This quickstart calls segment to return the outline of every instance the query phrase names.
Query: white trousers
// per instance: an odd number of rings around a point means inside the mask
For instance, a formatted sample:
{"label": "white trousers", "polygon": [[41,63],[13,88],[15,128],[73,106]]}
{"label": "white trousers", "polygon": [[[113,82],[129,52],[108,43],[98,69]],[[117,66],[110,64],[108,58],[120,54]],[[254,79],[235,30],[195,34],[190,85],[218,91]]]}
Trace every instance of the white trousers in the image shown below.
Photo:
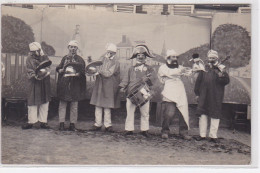
{"label": "white trousers", "polygon": [[94,125],[98,127],[101,127],[102,125],[102,114],[104,108],[104,124],[104,125],[106,128],[112,126],[111,117],[111,109],[109,108],[105,108],[100,107],[96,106],[95,109],[95,123]]}
{"label": "white trousers", "polygon": [[39,122],[46,123],[47,123],[48,110],[49,102],[46,102],[46,103],[39,105],[28,106],[28,123],[33,124],[39,121]]}
{"label": "white trousers", "polygon": [[[199,124],[200,136],[202,137],[206,137],[207,132],[207,128],[208,116],[206,115],[201,115],[201,116],[199,120]],[[220,119],[217,119],[211,118],[210,126],[209,137],[212,138],[217,138],[217,133],[219,125]]]}
{"label": "white trousers", "polygon": [[[136,105],[134,105],[127,97],[126,101],[127,117],[126,116],[125,129],[127,131],[133,131],[134,129],[134,119],[135,115]],[[149,130],[149,110],[150,102],[148,101],[147,103],[143,105],[140,109],[141,115],[141,131],[145,131]]]}

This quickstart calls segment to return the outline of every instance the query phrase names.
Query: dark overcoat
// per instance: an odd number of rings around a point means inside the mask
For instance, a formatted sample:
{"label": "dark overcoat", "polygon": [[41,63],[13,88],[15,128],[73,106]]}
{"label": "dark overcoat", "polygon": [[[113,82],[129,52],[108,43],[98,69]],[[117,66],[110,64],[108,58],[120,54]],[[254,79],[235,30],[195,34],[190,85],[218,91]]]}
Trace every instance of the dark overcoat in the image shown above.
{"label": "dark overcoat", "polygon": [[42,80],[39,80],[35,79],[36,74],[35,71],[38,65],[42,62],[46,60],[49,60],[48,56],[45,55],[43,56],[29,55],[26,61],[27,76],[28,80],[27,94],[27,102],[28,106],[37,105],[43,104],[49,101],[50,101],[51,97],[49,96],[51,95],[50,76],[48,76]]}
{"label": "dark overcoat", "polygon": [[[58,75],[57,90],[57,96],[60,100],[65,101],[71,101],[73,102],[82,100],[86,98],[86,85],[85,66],[85,62],[81,56],[77,55],[71,56],[65,55],[62,59],[60,64],[56,67],[56,71],[60,74]],[[80,64],[76,72],[80,74],[79,76],[70,76],[66,77],[64,76],[64,72],[60,73],[59,72],[60,69],[63,69],[66,64],[70,63],[72,62],[76,62]]]}
{"label": "dark overcoat", "polygon": [[222,112],[222,104],[224,95],[224,91],[225,85],[226,85],[230,82],[229,75],[225,72],[222,73],[224,74],[220,77],[218,76],[219,70],[215,67],[211,68],[208,68],[210,69],[206,72],[204,71],[200,71],[195,84],[194,93],[195,91],[196,96],[199,96],[197,111],[197,115],[201,115],[204,114],[212,118],[219,119],[220,119]]}
{"label": "dark overcoat", "polygon": [[110,59],[103,57],[102,60],[103,63],[101,67],[100,65],[99,71],[99,75],[96,76],[96,79],[91,98],[90,104],[92,104],[99,107],[110,108],[119,108],[120,106],[120,95],[119,93],[118,86],[120,82],[120,65],[116,58]]}

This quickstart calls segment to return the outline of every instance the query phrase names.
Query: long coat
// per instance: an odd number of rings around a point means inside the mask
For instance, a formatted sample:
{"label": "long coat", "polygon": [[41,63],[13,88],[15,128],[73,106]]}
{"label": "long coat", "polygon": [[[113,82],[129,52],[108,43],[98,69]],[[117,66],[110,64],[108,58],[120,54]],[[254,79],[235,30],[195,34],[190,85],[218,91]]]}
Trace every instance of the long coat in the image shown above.
{"label": "long coat", "polygon": [[199,96],[197,112],[197,115],[205,114],[212,118],[219,119],[220,119],[222,112],[222,105],[224,94],[224,88],[229,82],[230,81],[229,76],[226,72],[223,72],[223,76],[219,77],[218,74],[220,71],[215,67],[208,69],[208,72],[200,71],[198,77],[196,81],[194,90],[197,97],[198,96]]}
{"label": "long coat", "polygon": [[50,95],[51,91],[50,84],[50,76],[48,76],[42,80],[39,80],[35,79],[35,71],[38,65],[42,62],[49,59],[46,55],[42,56],[29,55],[26,61],[27,75],[28,81],[27,94],[27,98],[28,106],[37,105],[43,104],[49,101],[50,101]]}
{"label": "long coat", "polygon": [[120,65],[118,61],[115,58],[111,59],[104,57],[102,60],[103,64],[101,65],[99,69],[99,73],[96,77],[95,85],[93,90],[91,99],[90,104],[101,107],[108,108],[119,108],[120,106],[120,97],[118,87],[120,80]]}
{"label": "long coat", "polygon": [[85,66],[85,62],[82,57],[78,56],[79,55],[69,56],[67,55],[63,57],[60,64],[56,67],[56,71],[59,72],[60,69],[63,69],[66,64],[73,62],[77,62],[81,64],[79,68],[78,69],[77,73],[81,73],[80,74],[79,76],[73,76],[65,77],[64,75],[64,71],[63,73],[59,73],[58,77],[57,88],[57,95],[60,100],[65,101],[73,101],[71,102],[79,101],[85,99],[86,85]]}

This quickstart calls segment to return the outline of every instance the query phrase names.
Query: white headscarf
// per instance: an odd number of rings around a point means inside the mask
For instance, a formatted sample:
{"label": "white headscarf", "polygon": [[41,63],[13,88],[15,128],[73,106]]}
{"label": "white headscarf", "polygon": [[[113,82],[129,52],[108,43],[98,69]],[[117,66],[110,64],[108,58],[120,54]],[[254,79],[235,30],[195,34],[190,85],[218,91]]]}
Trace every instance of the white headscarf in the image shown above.
{"label": "white headscarf", "polygon": [[44,53],[41,47],[40,43],[36,42],[33,42],[29,44],[29,47],[30,51],[35,51],[40,50],[40,55],[43,56],[44,54]]}
{"label": "white headscarf", "polygon": [[208,57],[214,57],[218,59],[219,57],[218,56],[218,52],[214,50],[209,50],[207,56]]}
{"label": "white headscarf", "polygon": [[78,41],[74,40],[71,40],[68,44],[68,46],[74,46],[78,47]]}
{"label": "white headscarf", "polygon": [[115,44],[111,43],[107,43],[106,48],[107,51],[117,52],[117,46]]}
{"label": "white headscarf", "polygon": [[165,59],[166,57],[166,59],[170,56],[177,56],[177,52],[175,50],[171,49],[169,50],[167,50],[166,55]]}

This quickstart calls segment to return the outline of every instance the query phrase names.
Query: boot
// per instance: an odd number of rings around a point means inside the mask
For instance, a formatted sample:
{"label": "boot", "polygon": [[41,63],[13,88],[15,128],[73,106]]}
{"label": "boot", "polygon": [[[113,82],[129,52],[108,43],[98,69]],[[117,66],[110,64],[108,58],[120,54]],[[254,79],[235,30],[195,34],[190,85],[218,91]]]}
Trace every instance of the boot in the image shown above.
{"label": "boot", "polygon": [[44,129],[50,129],[50,128],[47,123],[45,123],[41,122],[40,125],[41,128]]}
{"label": "boot", "polygon": [[64,126],[64,122],[61,122],[60,125],[59,129],[60,131],[64,131],[65,130]]}
{"label": "boot", "polygon": [[98,127],[94,125],[91,127],[92,128],[88,130],[92,131],[100,131],[102,127]]}
{"label": "boot", "polygon": [[148,132],[149,131],[142,131],[141,134],[147,138],[151,137],[150,136]]}
{"label": "boot", "polygon": [[113,127],[112,126],[108,126],[110,127],[105,128],[106,133],[107,132],[114,133]]}
{"label": "boot", "polygon": [[75,124],[74,123],[70,123],[69,130],[70,131],[77,131],[75,127]]}
{"label": "boot", "polygon": [[30,129],[33,127],[33,124],[27,123],[23,125],[22,128],[23,130]]}

